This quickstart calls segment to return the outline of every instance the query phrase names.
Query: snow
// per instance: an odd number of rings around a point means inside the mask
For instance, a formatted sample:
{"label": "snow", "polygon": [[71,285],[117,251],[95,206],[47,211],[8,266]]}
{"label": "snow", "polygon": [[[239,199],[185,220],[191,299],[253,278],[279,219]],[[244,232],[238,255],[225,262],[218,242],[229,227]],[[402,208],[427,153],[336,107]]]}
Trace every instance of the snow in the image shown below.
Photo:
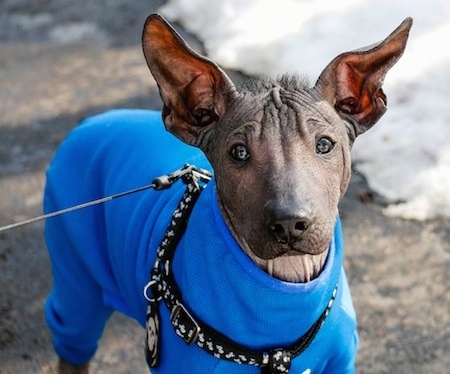
{"label": "snow", "polygon": [[404,57],[390,70],[385,80],[384,90],[388,98],[388,111],[375,127],[357,139],[353,151],[354,167],[367,178],[370,187],[386,197],[392,203],[384,210],[387,215],[423,220],[443,216],[450,217],[450,47],[450,0],[441,0],[271,0],[169,0],[160,12],[171,21],[178,21],[204,42],[209,57],[223,67],[236,69],[249,74],[264,74],[273,76],[286,72],[300,72],[316,78],[322,70],[337,54],[372,44],[385,38],[409,15],[415,19]]}

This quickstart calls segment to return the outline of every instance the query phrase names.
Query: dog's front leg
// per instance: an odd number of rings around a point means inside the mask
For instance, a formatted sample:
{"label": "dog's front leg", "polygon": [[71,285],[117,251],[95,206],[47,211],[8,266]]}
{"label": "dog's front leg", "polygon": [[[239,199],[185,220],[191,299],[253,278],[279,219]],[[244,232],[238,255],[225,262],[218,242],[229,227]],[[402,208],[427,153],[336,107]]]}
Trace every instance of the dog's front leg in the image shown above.
{"label": "dog's front leg", "polygon": [[88,363],[81,365],[73,365],[66,362],[60,358],[58,366],[58,373],[61,374],[88,374],[89,372],[89,363]]}

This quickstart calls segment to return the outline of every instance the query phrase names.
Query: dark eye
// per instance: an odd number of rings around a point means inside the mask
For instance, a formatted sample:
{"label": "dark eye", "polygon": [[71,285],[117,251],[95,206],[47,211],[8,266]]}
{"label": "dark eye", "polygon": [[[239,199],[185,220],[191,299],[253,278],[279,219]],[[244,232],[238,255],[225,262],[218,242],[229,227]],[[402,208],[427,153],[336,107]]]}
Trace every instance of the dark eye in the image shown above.
{"label": "dark eye", "polygon": [[334,147],[334,142],[333,144],[332,140],[327,137],[322,137],[317,141],[316,148],[316,152],[319,154],[326,154],[330,152],[331,152]]}
{"label": "dark eye", "polygon": [[233,159],[237,161],[244,161],[248,159],[250,155],[249,154],[247,148],[243,145],[236,145],[231,149],[230,154]]}

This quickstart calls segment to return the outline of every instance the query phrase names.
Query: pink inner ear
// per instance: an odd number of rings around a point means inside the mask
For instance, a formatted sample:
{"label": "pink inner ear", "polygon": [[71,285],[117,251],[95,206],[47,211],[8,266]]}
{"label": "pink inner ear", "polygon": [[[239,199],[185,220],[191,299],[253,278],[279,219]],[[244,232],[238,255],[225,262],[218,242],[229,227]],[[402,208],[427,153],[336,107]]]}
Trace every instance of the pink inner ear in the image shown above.
{"label": "pink inner ear", "polygon": [[346,97],[346,98],[341,100],[336,103],[335,108],[338,112],[341,112],[347,114],[356,114],[357,112],[358,103],[355,97]]}
{"label": "pink inner ear", "polygon": [[212,128],[224,112],[235,90],[234,86],[226,74],[211,61],[192,50],[175,30],[161,17],[157,15],[153,15],[148,18],[143,30],[143,47],[148,66],[158,85],[164,105],[164,121],[167,129],[187,143],[197,145],[200,133],[205,130],[208,125]]}
{"label": "pink inner ear", "polygon": [[386,97],[381,88],[386,73],[400,58],[405,48],[412,20],[407,18],[397,29],[382,42],[364,49],[351,52],[344,53],[335,58],[324,70],[318,80],[315,87],[330,104],[334,106],[339,115],[352,123],[355,128],[355,135],[360,134],[373,126],[386,110]]}
{"label": "pink inner ear", "polygon": [[361,113],[371,109],[372,103],[377,97],[382,97],[385,102],[385,96],[381,91],[381,96],[379,95],[384,77],[389,67],[389,63],[381,56],[377,56],[373,54],[352,55],[344,56],[342,61],[338,63],[335,69],[336,73],[336,90],[335,94],[337,103],[344,112],[354,114]]}
{"label": "pink inner ear", "polygon": [[364,55],[350,56],[346,60],[345,55],[343,59],[336,67],[336,81],[335,94],[336,102],[335,107],[338,112],[344,115],[350,115],[360,126],[359,133],[363,132],[370,128],[384,113],[386,109],[386,97],[381,88],[384,77],[388,69],[386,65],[387,61],[380,60],[380,56]]}
{"label": "pink inner ear", "polygon": [[185,102],[188,110],[196,122],[192,126],[204,127],[209,125],[219,119],[219,117],[215,110],[214,97],[214,87],[210,79],[205,75],[203,74],[196,77],[186,88],[184,93],[185,97]]}
{"label": "pink inner ear", "polygon": [[214,87],[212,82],[210,78],[205,74],[200,74],[194,78],[186,87],[183,95],[185,104],[190,113],[195,117],[199,115],[203,112],[209,110],[214,112]]}

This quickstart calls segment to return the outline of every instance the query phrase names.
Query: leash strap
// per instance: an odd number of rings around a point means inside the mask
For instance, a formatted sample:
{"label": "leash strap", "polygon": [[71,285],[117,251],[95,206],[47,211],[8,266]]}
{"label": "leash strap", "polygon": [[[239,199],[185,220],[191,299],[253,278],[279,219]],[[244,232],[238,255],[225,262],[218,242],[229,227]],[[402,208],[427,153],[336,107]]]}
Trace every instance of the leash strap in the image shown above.
{"label": "leash strap", "polygon": [[149,189],[161,190],[169,188],[174,182],[188,174],[192,174],[197,180],[205,182],[205,183],[211,179],[212,175],[207,171],[203,169],[198,169],[194,166],[186,164],[183,167],[167,175],[164,175],[154,179],[151,184],[136,188],[130,190],[83,203],[63,209],[14,223],[3,226],[0,227],[0,232],[5,231],[44,220],[67,214],[79,210],[106,203],[115,199],[139,192]]}
{"label": "leash strap", "polygon": [[[157,251],[157,258],[150,274],[150,279],[144,289],[144,296],[149,302],[147,312],[147,334],[145,347],[147,363],[151,368],[159,365],[160,330],[159,301],[163,300],[166,306],[171,313],[170,320],[176,334],[188,344],[194,344],[215,357],[240,364],[244,364],[261,367],[261,374],[284,374],[289,373],[292,360],[303,352],[311,343],[322,326],[331,309],[337,293],[337,286],[333,291],[327,306],[317,320],[304,335],[297,340],[292,346],[283,348],[274,348],[267,351],[254,351],[238,344],[210,326],[200,320],[183,304],[182,295],[172,273],[171,264],[177,245],[186,229],[188,220],[195,204],[204,186],[200,186],[196,177],[189,172],[184,175],[182,179],[187,185],[186,189],[166,231],[165,235]],[[206,179],[201,180],[207,183]]]}

